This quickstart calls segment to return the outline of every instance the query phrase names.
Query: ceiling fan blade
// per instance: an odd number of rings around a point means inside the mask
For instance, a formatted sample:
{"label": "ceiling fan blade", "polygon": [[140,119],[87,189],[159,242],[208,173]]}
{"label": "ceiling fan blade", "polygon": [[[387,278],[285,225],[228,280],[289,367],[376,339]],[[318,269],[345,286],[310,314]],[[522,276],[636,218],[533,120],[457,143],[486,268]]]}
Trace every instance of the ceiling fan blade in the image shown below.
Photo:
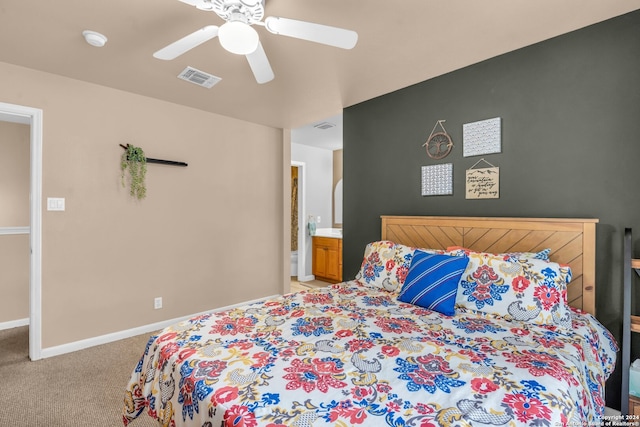
{"label": "ceiling fan blade", "polygon": [[186,36],[155,52],[153,56],[158,59],[167,60],[171,60],[181,55],[205,42],[214,38],[218,35],[218,27],[213,25],[209,25]]}
{"label": "ceiling fan blade", "polygon": [[351,49],[356,45],[358,37],[356,32],[350,30],[302,21],[278,17],[267,17],[264,22],[266,28],[269,32],[332,46],[345,49]]}
{"label": "ceiling fan blade", "polygon": [[195,7],[198,9],[208,11],[213,11],[213,6],[210,0],[178,0],[184,3]]}
{"label": "ceiling fan blade", "polygon": [[259,84],[263,84],[268,82],[274,79],[274,74],[268,59],[264,50],[260,42],[259,41],[257,49],[253,53],[246,55],[248,61],[256,80]]}

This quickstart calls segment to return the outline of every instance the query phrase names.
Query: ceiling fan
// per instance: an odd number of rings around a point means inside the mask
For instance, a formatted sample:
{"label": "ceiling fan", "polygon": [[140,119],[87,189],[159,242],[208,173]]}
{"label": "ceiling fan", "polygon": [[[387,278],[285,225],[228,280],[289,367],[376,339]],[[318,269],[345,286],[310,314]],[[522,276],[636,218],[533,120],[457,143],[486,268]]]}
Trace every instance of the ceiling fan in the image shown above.
{"label": "ceiling fan", "polygon": [[232,53],[246,56],[250,67],[258,83],[266,83],[274,79],[274,74],[265,52],[260,42],[258,34],[252,25],[259,25],[264,27],[271,33],[287,36],[345,49],[351,49],[356,45],[358,36],[356,32],[340,28],[285,18],[268,16],[264,19],[264,0],[178,0],[184,3],[194,6],[201,10],[214,12],[226,22],[219,27],[214,25],[208,25],[180,39],[157,51],[152,55],[156,58],[164,60],[172,60],[203,43],[212,39],[217,36],[223,48]]}

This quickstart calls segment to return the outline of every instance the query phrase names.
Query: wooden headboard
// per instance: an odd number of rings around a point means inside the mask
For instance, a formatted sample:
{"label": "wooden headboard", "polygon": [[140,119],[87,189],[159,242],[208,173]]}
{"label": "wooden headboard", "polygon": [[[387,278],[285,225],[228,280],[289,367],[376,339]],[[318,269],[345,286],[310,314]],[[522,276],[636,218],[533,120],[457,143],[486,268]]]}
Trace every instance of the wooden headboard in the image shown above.
{"label": "wooden headboard", "polygon": [[382,239],[415,247],[441,249],[450,246],[462,246],[473,250],[499,253],[506,252],[531,252],[551,248],[550,260],[560,263],[570,265],[573,276],[568,288],[568,300],[570,305],[595,315],[595,230],[598,219],[517,218],[465,217],[410,216],[382,216]]}

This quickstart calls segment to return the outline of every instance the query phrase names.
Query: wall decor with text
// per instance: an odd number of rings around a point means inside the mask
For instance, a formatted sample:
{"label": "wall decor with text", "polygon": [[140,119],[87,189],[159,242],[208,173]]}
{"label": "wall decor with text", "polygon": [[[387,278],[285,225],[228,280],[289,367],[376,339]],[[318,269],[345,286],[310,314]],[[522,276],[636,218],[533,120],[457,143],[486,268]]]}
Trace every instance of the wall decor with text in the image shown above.
{"label": "wall decor with text", "polygon": [[[467,199],[492,199],[499,198],[499,167],[495,166],[483,159],[481,159],[470,168],[466,170],[465,197]],[[480,162],[484,162],[491,167],[486,168],[478,168],[474,169]]]}

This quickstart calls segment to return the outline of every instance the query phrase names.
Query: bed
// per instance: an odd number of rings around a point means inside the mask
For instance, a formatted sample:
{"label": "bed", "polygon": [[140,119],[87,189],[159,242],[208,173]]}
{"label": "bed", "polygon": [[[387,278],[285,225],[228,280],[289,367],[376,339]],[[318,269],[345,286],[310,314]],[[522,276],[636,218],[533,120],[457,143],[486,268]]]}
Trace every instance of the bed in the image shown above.
{"label": "bed", "polygon": [[366,246],[361,268],[354,280],[223,311],[208,313],[167,328],[151,337],[125,391],[123,425],[128,425],[145,412],[164,426],[245,426],[250,427],[311,426],[543,426],[598,425],[603,420],[605,382],[614,369],[617,347],[612,335],[595,319],[595,219],[553,219],[383,216],[380,240]]}

